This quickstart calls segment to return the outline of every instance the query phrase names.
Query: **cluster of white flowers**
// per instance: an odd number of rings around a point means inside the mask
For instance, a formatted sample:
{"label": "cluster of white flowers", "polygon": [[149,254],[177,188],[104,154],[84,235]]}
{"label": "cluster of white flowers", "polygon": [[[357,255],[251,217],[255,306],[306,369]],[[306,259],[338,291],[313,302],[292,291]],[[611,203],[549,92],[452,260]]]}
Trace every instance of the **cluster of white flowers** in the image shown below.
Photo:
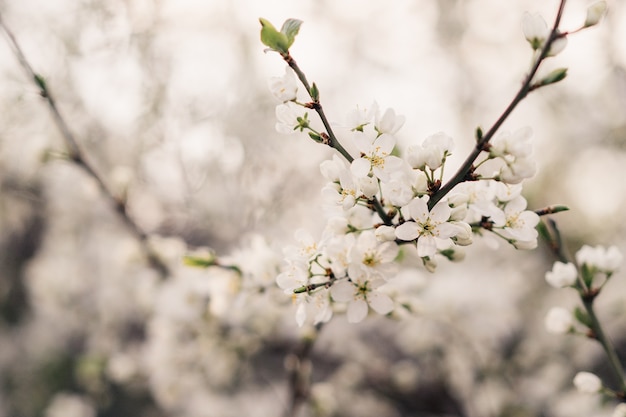
{"label": "cluster of white flowers", "polygon": [[[572,263],[555,262],[552,270],[546,273],[545,278],[550,285],[556,288],[576,287],[584,294],[592,296],[598,292],[622,263],[623,257],[618,248],[614,246],[607,248],[600,246],[592,247],[584,244],[575,255],[576,265]],[[562,334],[575,330],[575,317],[570,311],[562,307],[552,307],[545,317],[545,327],[551,333]]]}
{"label": "cluster of white flowers", "polygon": [[[519,249],[536,248],[538,215],[526,209],[527,204],[522,194],[522,181],[534,175],[535,165],[532,159],[531,130],[527,127],[514,132],[501,132],[480,154],[467,181],[458,183],[448,194],[436,195],[442,186],[444,166],[454,147],[453,139],[442,132],[427,137],[423,142],[406,148],[406,158],[399,157],[395,135],[406,121],[392,109],[382,111],[374,103],[366,108],[357,108],[347,115],[345,148],[352,150],[352,156],[345,160],[336,155],[321,164],[321,173],[329,182],[321,191],[329,208],[328,221],[321,240],[317,240],[304,231],[298,231],[296,237],[300,245],[286,250],[287,266],[277,279],[278,285],[294,297],[297,306],[296,321],[302,326],[308,316],[316,323],[330,320],[335,302],[347,303],[347,317],[350,322],[359,322],[367,315],[368,306],[380,314],[387,314],[394,309],[394,302],[378,289],[393,277],[396,261],[403,247],[421,259],[427,270],[435,271],[438,254],[450,260],[461,260],[465,256],[460,247],[470,245],[475,234],[484,235],[489,233],[503,239]],[[310,130],[306,114],[297,111],[295,78],[288,67],[285,76],[270,81],[270,90],[282,103],[277,108],[277,130],[283,133]]]}

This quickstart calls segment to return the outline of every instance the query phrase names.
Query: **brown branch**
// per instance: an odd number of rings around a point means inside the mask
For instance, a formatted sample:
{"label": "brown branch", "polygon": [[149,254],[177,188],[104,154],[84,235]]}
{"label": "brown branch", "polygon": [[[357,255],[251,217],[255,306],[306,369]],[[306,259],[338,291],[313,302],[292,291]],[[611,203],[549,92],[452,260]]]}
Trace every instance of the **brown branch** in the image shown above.
{"label": "brown branch", "polygon": [[170,275],[169,268],[149,246],[147,235],[128,214],[126,202],[122,199],[117,197],[97,172],[82,150],[61,113],[51,92],[44,78],[34,71],[12,32],[3,20],[0,13],[0,25],[8,39],[8,43],[26,75],[39,90],[39,94],[46,102],[53,119],[63,138],[68,149],[68,159],[81,168],[97,183],[102,193],[113,207],[128,230],[138,241],[150,266],[156,270],[163,279]]}

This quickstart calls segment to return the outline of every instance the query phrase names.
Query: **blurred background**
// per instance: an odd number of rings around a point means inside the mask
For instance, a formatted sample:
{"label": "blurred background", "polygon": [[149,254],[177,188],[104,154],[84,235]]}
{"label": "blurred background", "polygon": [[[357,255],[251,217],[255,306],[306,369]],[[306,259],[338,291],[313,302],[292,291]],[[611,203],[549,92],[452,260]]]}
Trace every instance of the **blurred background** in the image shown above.
{"label": "blurred background", "polygon": [[[279,25],[290,16],[305,21],[291,52],[311,81],[317,82],[328,117],[338,125],[352,108],[376,102],[408,118],[398,137],[401,149],[441,130],[456,139],[456,149],[449,166],[459,164],[472,146],[475,127],[488,128],[511,100],[531,62],[531,50],[520,29],[524,11],[539,12],[551,23],[559,2],[531,0],[300,0],[212,0],[55,0],[0,0],[0,11],[36,72],[44,76],[60,110],[95,170],[117,197],[126,199],[129,215],[149,237],[148,242],[171,271],[165,279],[146,261],[141,246],[90,175],[64,158],[65,143],[36,87],[24,74],[5,37],[0,42],[0,417],[189,416],[280,416],[289,408],[288,359],[311,329],[297,329],[290,299],[272,285],[281,265],[282,248],[293,241],[293,231],[302,227],[318,235],[324,225],[319,164],[333,153],[300,135],[283,136],[275,131],[274,100],[267,87],[268,77],[283,75],[284,65],[277,54],[265,53],[259,39],[259,16]],[[397,299],[412,307],[390,318],[374,317],[352,326],[340,315],[323,328],[312,350],[311,395],[300,416],[609,416],[614,405],[575,392],[570,381],[577,370],[593,371],[610,379],[600,347],[585,338],[547,334],[542,323],[549,307],[577,305],[574,292],[551,289],[542,278],[554,260],[544,246],[526,253],[505,246],[495,252],[479,242],[471,247],[463,264],[442,264],[434,275],[418,267],[403,271],[395,287]],[[604,23],[570,37],[566,51],[547,61],[544,70],[569,67],[567,80],[532,94],[503,126],[507,131],[531,125],[539,173],[524,186],[531,209],[558,203],[572,208],[556,217],[572,253],[583,244],[626,247],[624,213],[626,206],[626,3],[612,0]],[[626,282],[619,272],[598,300],[599,315],[622,355],[626,354]],[[183,265],[183,255],[210,250],[243,272],[215,267],[200,270]],[[561,27],[572,31],[582,25],[589,1],[570,0]]]}

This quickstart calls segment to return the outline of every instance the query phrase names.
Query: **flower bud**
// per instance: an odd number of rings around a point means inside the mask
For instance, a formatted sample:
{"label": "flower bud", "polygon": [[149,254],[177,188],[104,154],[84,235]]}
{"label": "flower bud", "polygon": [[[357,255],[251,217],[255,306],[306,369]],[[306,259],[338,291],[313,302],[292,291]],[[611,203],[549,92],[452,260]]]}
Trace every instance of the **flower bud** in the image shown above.
{"label": "flower bud", "polygon": [[546,316],[545,320],[545,324],[546,328],[549,333],[558,334],[563,334],[568,333],[572,329],[573,325],[573,318],[571,313],[567,310],[563,308],[559,307],[553,307]]}
{"label": "flower bud", "polygon": [[607,9],[607,5],[605,1],[598,1],[590,6],[587,10],[587,14],[585,22],[583,27],[588,27],[593,26],[600,22]]}
{"label": "flower bud", "polygon": [[579,392],[588,394],[592,394],[596,393],[602,389],[602,383],[599,377],[592,373],[586,372],[578,372],[572,381]]}
{"label": "flower bud", "polygon": [[562,288],[574,285],[576,281],[577,275],[578,273],[574,264],[570,263],[555,262],[552,271],[548,271],[545,276],[546,281],[552,286],[556,288]]}

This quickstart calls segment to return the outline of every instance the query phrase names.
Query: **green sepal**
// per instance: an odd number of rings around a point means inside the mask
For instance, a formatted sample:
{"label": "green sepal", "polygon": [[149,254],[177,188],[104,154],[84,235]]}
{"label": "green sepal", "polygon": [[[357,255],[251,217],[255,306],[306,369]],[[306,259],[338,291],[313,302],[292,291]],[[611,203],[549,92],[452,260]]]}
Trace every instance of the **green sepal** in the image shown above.
{"label": "green sepal", "polygon": [[286,20],[283,24],[281,28],[281,33],[285,35],[288,42],[287,45],[287,50],[294,43],[295,38],[299,31],[300,27],[303,22],[300,20],[291,18]]}
{"label": "green sepal", "polygon": [[589,316],[586,311],[579,307],[576,307],[574,311],[574,316],[578,322],[589,328],[591,328],[592,324],[592,322]]}
{"label": "green sepal", "polygon": [[318,88],[314,82],[311,87],[309,92],[311,97],[314,100],[312,101],[318,102],[319,100],[319,92]]}
{"label": "green sepal", "polygon": [[262,43],[272,50],[281,53],[287,53],[289,47],[293,41],[289,42],[289,38],[284,33],[280,32],[267,20],[263,18],[259,18],[262,28],[260,34],[260,38]]}
{"label": "green sepal", "polygon": [[594,268],[590,268],[588,264],[584,263],[581,268],[581,272],[582,278],[584,283],[587,288],[591,288],[592,286],[594,276],[595,272],[595,266]]}

